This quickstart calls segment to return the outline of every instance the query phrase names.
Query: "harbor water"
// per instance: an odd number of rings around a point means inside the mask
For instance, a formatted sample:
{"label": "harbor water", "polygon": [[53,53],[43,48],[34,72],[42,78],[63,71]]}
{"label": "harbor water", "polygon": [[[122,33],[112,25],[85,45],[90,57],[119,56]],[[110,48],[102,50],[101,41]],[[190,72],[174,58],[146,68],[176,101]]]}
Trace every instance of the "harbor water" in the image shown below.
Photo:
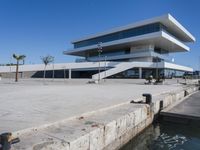
{"label": "harbor water", "polygon": [[153,124],[146,129],[140,134],[133,139],[120,150],[200,150],[200,127],[197,123],[183,124],[179,124],[170,122],[166,122],[162,121],[161,122],[157,122]]}

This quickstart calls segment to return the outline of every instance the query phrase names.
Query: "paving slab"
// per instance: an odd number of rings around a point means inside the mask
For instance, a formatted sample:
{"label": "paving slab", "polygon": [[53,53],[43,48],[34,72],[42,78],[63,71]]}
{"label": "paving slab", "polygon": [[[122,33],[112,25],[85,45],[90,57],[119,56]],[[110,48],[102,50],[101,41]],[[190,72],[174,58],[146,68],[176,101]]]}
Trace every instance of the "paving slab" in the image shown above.
{"label": "paving slab", "polygon": [[[111,82],[100,84],[86,84],[81,81],[81,84],[75,83],[75,84],[67,81],[63,82],[43,82],[43,80],[26,80],[18,83],[8,82],[0,82],[0,133],[8,131],[12,132],[29,128],[43,125],[51,123],[75,116],[79,115],[83,113],[94,111],[104,108],[109,107],[141,98],[143,93],[150,93],[154,95],[167,92],[176,90],[182,88],[182,85],[178,85],[174,84],[170,85],[153,85],[135,84],[132,82],[117,82],[117,80]],[[142,79],[142,84],[144,81]]]}
{"label": "paving slab", "polygon": [[37,128],[23,133],[19,132],[20,133],[14,133],[21,139],[20,143],[13,145],[13,150],[30,149],[36,150],[51,149],[63,149],[68,150],[68,149],[72,150],[95,149],[99,150],[102,149],[131,129],[135,127],[141,122],[147,118],[147,112],[148,106],[143,104],[133,104],[129,103],[115,108],[85,116],[85,115],[69,120],[61,122],[54,123],[54,124],[47,127]]}

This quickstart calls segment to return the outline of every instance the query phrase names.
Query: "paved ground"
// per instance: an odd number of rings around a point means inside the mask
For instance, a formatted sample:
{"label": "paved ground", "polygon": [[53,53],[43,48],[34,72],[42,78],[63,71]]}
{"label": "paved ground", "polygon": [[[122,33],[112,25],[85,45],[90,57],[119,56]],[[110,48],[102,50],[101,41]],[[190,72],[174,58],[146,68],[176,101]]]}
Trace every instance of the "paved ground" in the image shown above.
{"label": "paved ground", "polygon": [[0,133],[7,131],[16,131],[49,123],[68,118],[74,116],[79,115],[86,112],[93,111],[99,109],[130,101],[142,96],[142,93],[149,93],[156,94],[175,90],[183,86],[176,84],[176,80],[168,82],[171,84],[163,85],[144,85],[144,80],[107,80],[106,82],[99,85],[95,84],[86,84],[86,80],[77,80],[69,81],[57,80],[53,82],[51,80],[44,83],[43,80],[25,80],[21,81],[17,84],[11,81],[5,80],[0,81]]}
{"label": "paved ground", "polygon": [[188,98],[168,111],[163,114],[166,116],[172,116],[176,117],[192,119],[196,119],[200,120],[200,92],[198,92],[192,95]]}

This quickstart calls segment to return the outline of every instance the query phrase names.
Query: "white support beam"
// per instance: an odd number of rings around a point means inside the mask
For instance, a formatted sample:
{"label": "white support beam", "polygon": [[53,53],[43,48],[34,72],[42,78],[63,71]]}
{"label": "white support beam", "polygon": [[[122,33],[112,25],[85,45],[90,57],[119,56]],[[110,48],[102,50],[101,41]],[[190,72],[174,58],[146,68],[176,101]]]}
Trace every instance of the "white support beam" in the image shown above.
{"label": "white support beam", "polygon": [[70,68],[69,70],[69,79],[71,79],[71,72],[72,72]]}
{"label": "white support beam", "polygon": [[139,79],[142,79],[142,68],[140,66],[139,71]]}

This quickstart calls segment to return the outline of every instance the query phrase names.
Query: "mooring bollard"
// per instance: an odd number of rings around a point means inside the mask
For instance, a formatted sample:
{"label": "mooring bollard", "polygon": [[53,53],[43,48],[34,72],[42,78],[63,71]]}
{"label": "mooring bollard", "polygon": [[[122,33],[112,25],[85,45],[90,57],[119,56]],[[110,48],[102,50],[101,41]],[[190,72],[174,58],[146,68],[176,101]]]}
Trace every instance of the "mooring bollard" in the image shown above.
{"label": "mooring bollard", "polygon": [[144,96],[146,99],[146,104],[149,104],[149,106],[152,102],[152,95],[148,93],[145,93],[141,96]]}
{"label": "mooring bollard", "polygon": [[0,150],[10,150],[11,149],[11,145],[16,143],[20,142],[20,139],[18,138],[12,138],[12,133],[4,133],[0,135]]}
{"label": "mooring bollard", "polygon": [[164,105],[163,100],[161,100],[159,106],[160,106],[159,109],[159,113],[162,109],[163,111]]}
{"label": "mooring bollard", "polygon": [[145,93],[141,95],[146,98],[145,103],[149,105],[150,106],[150,110],[149,115],[150,113],[153,117],[154,113],[154,107],[152,101],[152,95],[148,93]]}
{"label": "mooring bollard", "polygon": [[132,100],[130,103],[144,104],[146,104],[151,105],[152,103],[152,95],[147,93],[145,93],[141,95],[146,98],[144,103],[143,100],[137,101]]}

